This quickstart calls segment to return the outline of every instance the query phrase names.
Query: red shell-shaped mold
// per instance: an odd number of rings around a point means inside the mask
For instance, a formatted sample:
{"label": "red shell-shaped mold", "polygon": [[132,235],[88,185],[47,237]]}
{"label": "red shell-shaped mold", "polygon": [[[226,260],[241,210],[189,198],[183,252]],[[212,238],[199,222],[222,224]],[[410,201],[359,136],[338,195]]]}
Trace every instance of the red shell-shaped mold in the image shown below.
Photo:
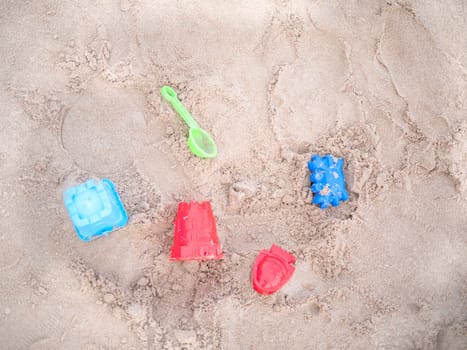
{"label": "red shell-shaped mold", "polygon": [[222,249],[217,234],[216,224],[210,203],[206,201],[204,202],[192,202],[188,203],[184,202],[179,203],[178,210],[175,220],[174,241],[172,246],[170,260],[200,260],[223,259]]}
{"label": "red shell-shaped mold", "polygon": [[291,264],[295,263],[295,257],[286,251],[273,244],[270,250],[262,250],[255,260],[252,273],[252,281],[254,289],[261,294],[272,294],[284,286],[290,279],[296,268]]}

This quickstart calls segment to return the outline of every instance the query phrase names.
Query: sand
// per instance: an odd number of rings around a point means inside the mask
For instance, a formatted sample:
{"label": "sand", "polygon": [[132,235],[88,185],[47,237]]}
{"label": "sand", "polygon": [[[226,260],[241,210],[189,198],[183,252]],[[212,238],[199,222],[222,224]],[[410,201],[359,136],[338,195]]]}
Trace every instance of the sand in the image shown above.
{"label": "sand", "polygon": [[[4,0],[0,2],[0,238],[0,349],[467,349],[467,29],[465,1],[316,1],[292,0],[221,1],[24,1]],[[87,244],[78,240],[62,202],[62,191],[91,177],[113,179],[131,217],[128,227]],[[225,257],[224,261],[172,263],[168,259],[178,201],[211,200]],[[312,154],[329,152],[344,159],[349,201],[336,208],[321,210],[311,204],[307,163]],[[296,255],[296,272],[285,288],[270,296],[259,296],[251,287],[250,272],[256,253],[274,243]],[[163,84],[170,84],[200,123],[215,139],[220,153],[213,161],[192,157],[186,144],[187,129],[158,91]]]}

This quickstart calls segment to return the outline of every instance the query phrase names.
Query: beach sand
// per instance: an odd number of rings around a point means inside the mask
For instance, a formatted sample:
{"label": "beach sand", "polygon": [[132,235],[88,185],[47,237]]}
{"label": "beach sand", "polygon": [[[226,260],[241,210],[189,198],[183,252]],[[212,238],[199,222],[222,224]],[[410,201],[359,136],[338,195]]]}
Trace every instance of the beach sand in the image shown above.
{"label": "beach sand", "polygon": [[[0,2],[0,275],[0,349],[467,349],[467,29],[465,1],[343,1],[266,0],[246,1],[150,1],[146,0],[96,1],[24,1],[4,0]],[[74,231],[61,198],[64,190],[91,177],[111,179],[116,185],[131,219],[127,227],[89,243],[80,242]],[[206,262],[169,262],[173,234],[173,221],[179,201],[211,200],[225,259]],[[344,159],[349,201],[325,211],[311,204],[307,165],[310,155],[329,153]],[[274,295],[259,296],[251,286],[251,268],[257,253],[275,243],[296,256],[296,271],[289,283]],[[158,91],[165,84],[172,86],[202,127],[215,137],[219,152],[216,160],[193,158],[186,145],[187,128]]]}

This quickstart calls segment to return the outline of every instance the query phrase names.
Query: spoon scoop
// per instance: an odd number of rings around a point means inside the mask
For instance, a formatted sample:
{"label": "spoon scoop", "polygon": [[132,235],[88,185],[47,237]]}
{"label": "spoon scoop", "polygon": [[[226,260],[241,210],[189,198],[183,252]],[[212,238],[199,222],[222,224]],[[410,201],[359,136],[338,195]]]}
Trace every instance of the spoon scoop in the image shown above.
{"label": "spoon scoop", "polygon": [[163,97],[169,102],[184,121],[185,121],[189,128],[187,142],[190,149],[193,154],[201,158],[214,158],[217,154],[217,148],[213,139],[210,134],[201,128],[178,98],[176,93],[170,86],[163,86],[160,91]]}

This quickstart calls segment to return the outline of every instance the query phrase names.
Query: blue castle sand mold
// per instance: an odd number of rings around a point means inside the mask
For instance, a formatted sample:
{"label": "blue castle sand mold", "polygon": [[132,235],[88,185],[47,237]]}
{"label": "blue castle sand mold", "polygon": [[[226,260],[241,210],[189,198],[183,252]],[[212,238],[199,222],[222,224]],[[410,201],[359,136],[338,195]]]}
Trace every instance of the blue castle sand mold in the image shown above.
{"label": "blue castle sand mold", "polygon": [[64,194],[64,201],[75,229],[79,238],[86,242],[92,240],[124,226],[128,221],[128,217],[121,201],[116,191],[113,183],[106,178],[100,181],[91,179],[83,184],[67,189]]}
{"label": "blue castle sand mold", "polygon": [[310,179],[312,184],[311,189],[314,195],[312,203],[318,205],[322,209],[328,208],[330,205],[337,206],[341,203],[339,202],[348,200],[349,196],[345,186],[345,180],[343,170],[343,159],[339,158],[335,158],[328,153],[326,156],[322,157],[318,155],[313,155],[310,162],[308,162],[308,167],[311,172]]}

